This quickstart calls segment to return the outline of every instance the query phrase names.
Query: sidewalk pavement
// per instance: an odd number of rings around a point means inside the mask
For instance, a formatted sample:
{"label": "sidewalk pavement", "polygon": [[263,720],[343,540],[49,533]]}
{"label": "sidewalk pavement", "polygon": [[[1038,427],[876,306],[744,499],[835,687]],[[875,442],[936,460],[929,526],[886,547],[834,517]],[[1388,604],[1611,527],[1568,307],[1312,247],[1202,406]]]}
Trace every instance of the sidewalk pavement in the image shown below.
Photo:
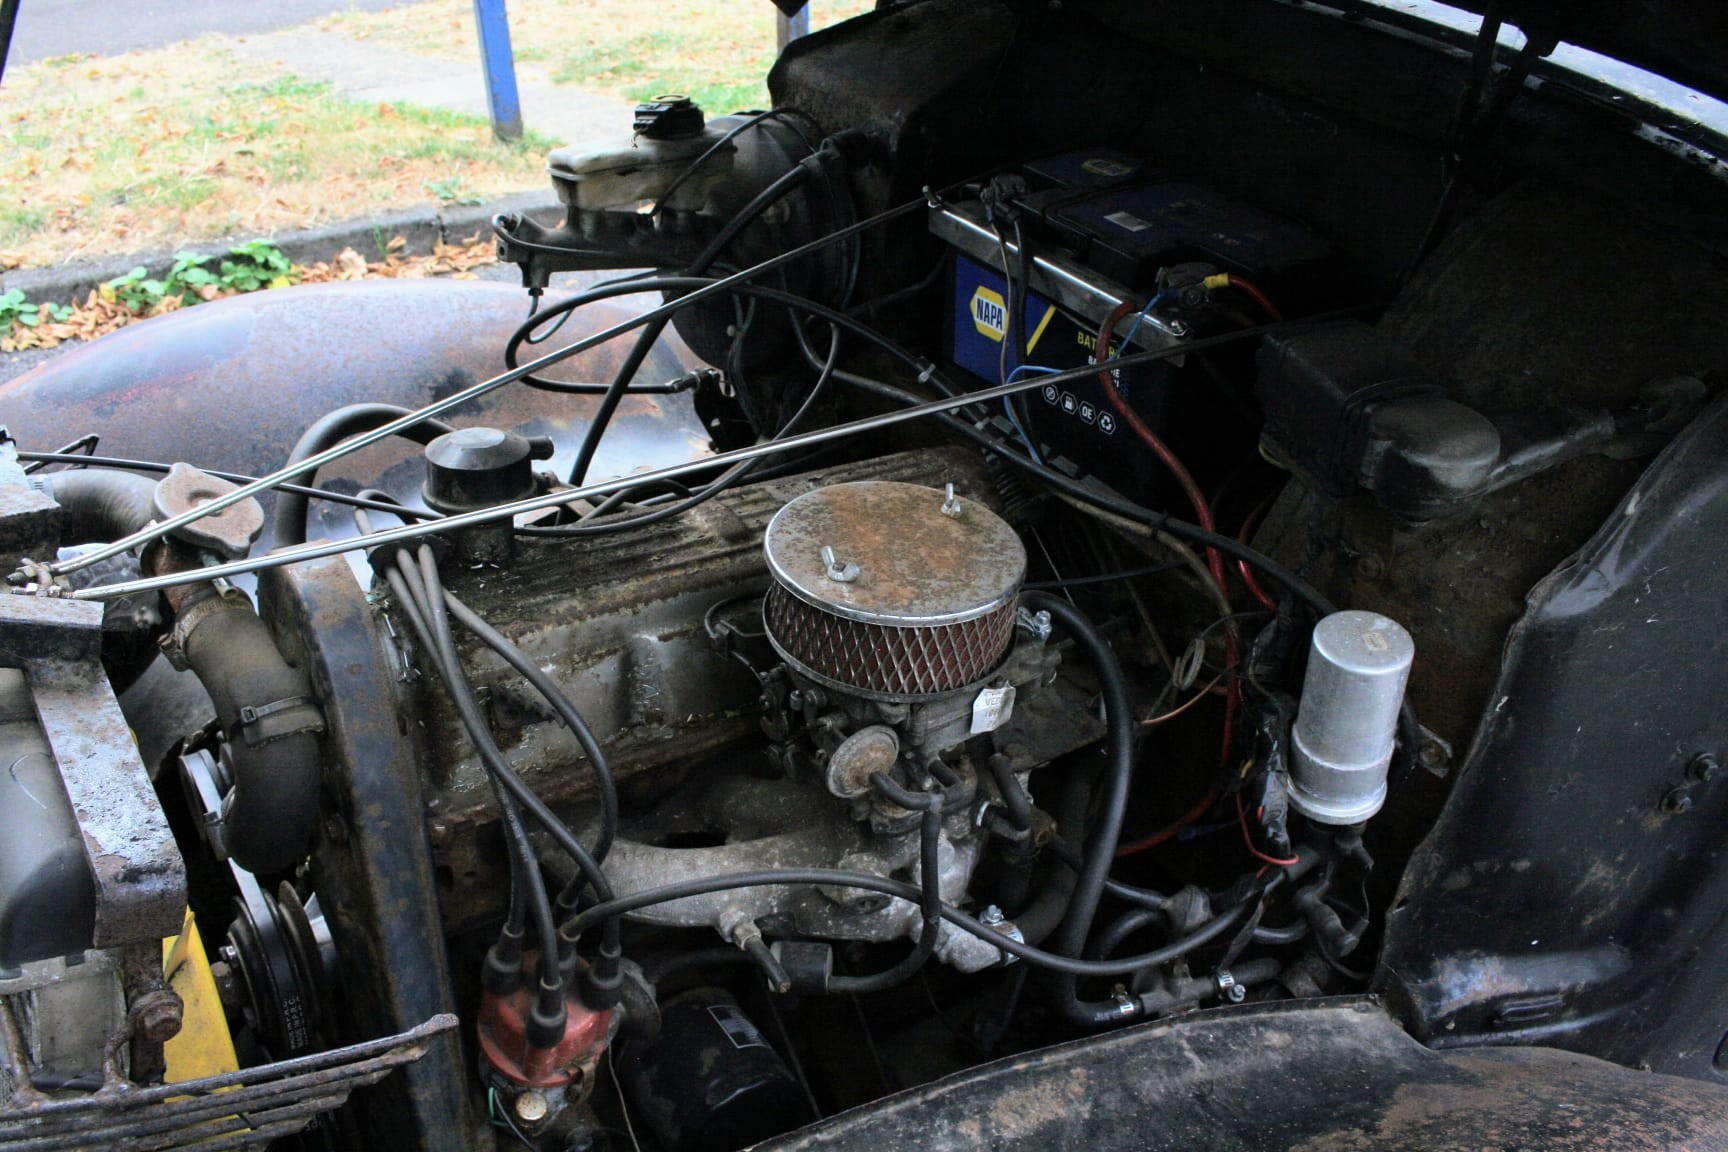
{"label": "sidewalk pavement", "polygon": [[[297,28],[246,37],[231,44],[233,51],[264,63],[278,63],[304,79],[328,82],[345,96],[364,102],[404,103],[488,116],[485,82],[477,59],[468,64],[396,50],[381,50],[376,44],[349,39],[338,33],[309,28]],[[562,144],[630,135],[632,104],[569,86],[554,85],[545,70],[518,62],[516,71],[525,127]]]}

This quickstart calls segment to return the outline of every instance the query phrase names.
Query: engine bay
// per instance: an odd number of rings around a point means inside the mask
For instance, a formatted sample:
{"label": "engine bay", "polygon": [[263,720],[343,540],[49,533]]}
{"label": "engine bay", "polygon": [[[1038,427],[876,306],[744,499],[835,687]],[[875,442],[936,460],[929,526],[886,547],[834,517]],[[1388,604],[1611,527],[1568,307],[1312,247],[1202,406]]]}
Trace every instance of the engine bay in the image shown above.
{"label": "engine bay", "polygon": [[[1727,1143],[1728,1023],[1710,955],[1728,903],[1710,823],[1728,804],[1713,611],[1719,608],[1728,279],[1721,181],[1530,70],[1553,43],[1435,45],[1297,5],[1228,4],[1270,22],[1147,28],[1126,3],[1017,8],[931,0],[886,8],[795,43],[773,70],[774,109],[712,117],[685,96],[640,103],[629,136],[549,156],[559,215],[495,218],[500,258],[521,268],[507,337],[474,341],[490,371],[315,406],[289,442],[194,458],[167,445],[32,451],[89,413],[47,391],[17,390],[0,447],[0,532],[14,594],[0,598],[0,741],[13,765],[0,813],[0,1023],[11,1101],[0,1134],[30,1147],[357,1147],[713,1150],[868,1145],[873,1124],[933,1147],[1071,1147],[1110,1116],[1013,1076],[1112,1084],[1162,1140],[1275,1148],[1359,1123],[1382,1084],[1466,1082],[1528,1048],[1531,1100],[1578,1081],[1604,1126],[1670,1101],[1672,1147]],[[1178,1050],[1241,1099],[1301,1071],[1241,1045],[1313,1050],[1313,1085],[1196,1120]],[[1435,1111],[1492,1145],[1524,1114]],[[446,325],[380,306],[376,325],[430,341]],[[1323,65],[1348,40],[1379,88]],[[210,371],[263,384],[275,367],[238,360]],[[1432,1147],[1420,1124],[1376,1147]]]}

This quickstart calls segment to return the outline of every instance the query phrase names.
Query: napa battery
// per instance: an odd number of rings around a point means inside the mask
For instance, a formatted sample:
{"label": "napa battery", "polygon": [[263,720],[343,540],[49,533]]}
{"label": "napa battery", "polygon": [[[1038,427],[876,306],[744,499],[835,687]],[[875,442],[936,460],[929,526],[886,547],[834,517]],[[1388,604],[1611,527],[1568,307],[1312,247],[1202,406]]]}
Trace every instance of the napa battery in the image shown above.
{"label": "napa battery", "polygon": [[[951,362],[985,384],[998,384],[1021,367],[1062,370],[1086,366],[1094,357],[1097,336],[1090,326],[1038,293],[1029,294],[1023,312],[1028,358],[1022,360],[1005,280],[999,273],[958,252],[951,263],[949,320],[945,327],[945,354]],[[1013,413],[1046,459],[1064,457],[1135,498],[1149,496],[1160,478],[1148,474],[1148,456],[1107,396],[1097,372],[1076,380],[1036,387],[1019,396]],[[1166,362],[1111,369],[1121,397],[1153,430],[1161,430],[1167,417],[1174,369]],[[1118,337],[1134,323],[1131,317],[1117,327]],[[1110,354],[1120,348],[1113,341]]]}

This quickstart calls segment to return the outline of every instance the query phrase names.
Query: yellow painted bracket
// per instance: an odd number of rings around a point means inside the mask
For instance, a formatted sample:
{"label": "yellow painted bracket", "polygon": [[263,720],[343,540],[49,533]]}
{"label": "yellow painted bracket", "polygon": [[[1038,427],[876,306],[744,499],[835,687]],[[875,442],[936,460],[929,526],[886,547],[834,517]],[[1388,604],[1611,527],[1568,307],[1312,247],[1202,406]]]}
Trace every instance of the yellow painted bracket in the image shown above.
{"label": "yellow painted bracket", "polygon": [[184,1002],[182,1030],[165,1044],[166,1082],[176,1083],[239,1069],[238,1062],[219,993],[193,914],[188,908],[180,935],[163,940],[164,977]]}

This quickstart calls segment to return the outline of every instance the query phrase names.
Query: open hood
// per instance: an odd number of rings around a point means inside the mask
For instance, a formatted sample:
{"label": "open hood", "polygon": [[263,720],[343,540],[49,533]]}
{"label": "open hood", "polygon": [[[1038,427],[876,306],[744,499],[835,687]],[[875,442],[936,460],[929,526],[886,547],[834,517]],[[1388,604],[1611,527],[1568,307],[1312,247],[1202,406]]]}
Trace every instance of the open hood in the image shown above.
{"label": "open hood", "polygon": [[[1584,48],[1659,75],[1697,91],[1728,102],[1728,0],[1436,0],[1457,11],[1480,14],[1495,8],[1504,23],[1528,32],[1546,32],[1562,43]],[[1430,0],[1368,0],[1369,4],[1421,18],[1432,16]],[[774,0],[776,7],[790,16],[805,7],[808,0]],[[1359,0],[1320,0],[1324,5],[1344,9],[1359,7]],[[1011,6],[1025,6],[1035,0],[1004,0]]]}

